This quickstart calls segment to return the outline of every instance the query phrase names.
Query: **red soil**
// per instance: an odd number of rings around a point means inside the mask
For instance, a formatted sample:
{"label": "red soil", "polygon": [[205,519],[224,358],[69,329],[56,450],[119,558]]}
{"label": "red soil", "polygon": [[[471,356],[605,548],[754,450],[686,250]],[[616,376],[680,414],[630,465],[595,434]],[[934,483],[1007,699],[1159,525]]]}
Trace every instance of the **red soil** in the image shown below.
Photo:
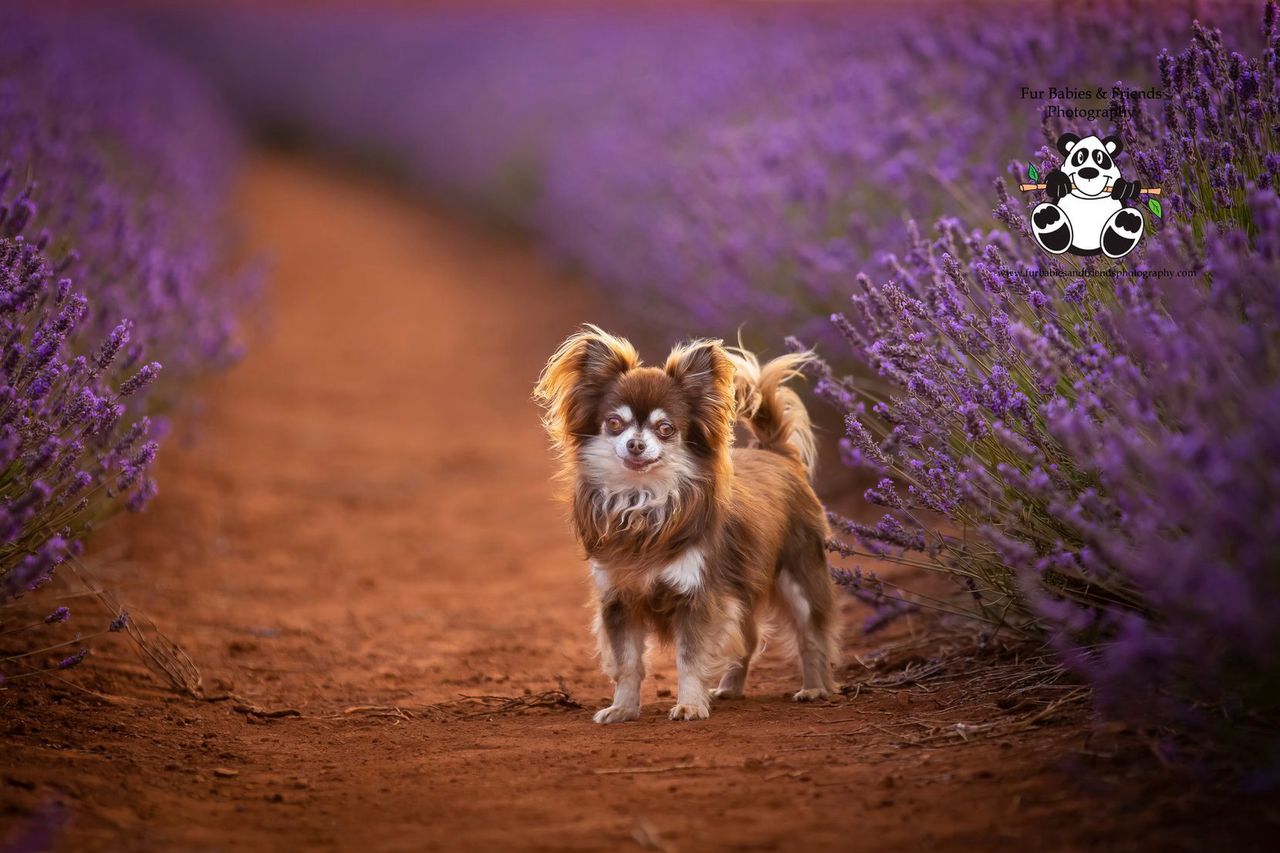
{"label": "red soil", "polygon": [[[602,316],[585,289],[551,270],[528,246],[468,227],[349,177],[270,157],[251,168],[242,206],[258,241],[275,251],[271,334],[240,367],[208,386],[194,442],[169,441],[159,471],[163,492],[146,516],[114,523],[95,540],[90,560],[100,577],[183,646],[203,672],[207,690],[243,698],[204,702],[177,695],[146,674],[122,635],[113,635],[69,678],[0,690],[0,816],[13,833],[33,825],[32,811],[54,802],[66,806],[61,849],[598,849],[603,848],[1042,849],[1199,847],[1214,838],[1244,842],[1254,833],[1214,802],[1215,820],[1205,821],[1205,800],[1158,768],[1134,736],[1095,731],[1080,704],[1002,729],[1020,711],[968,697],[963,679],[899,690],[868,689],[823,705],[797,706],[785,698],[797,684],[791,665],[768,656],[753,674],[747,701],[718,705],[705,723],[671,724],[661,692],[674,682],[668,653],[656,654],[640,722],[600,728],[589,717],[611,692],[592,655],[586,573],[548,482],[552,466],[529,393],[543,359],[575,324]],[[583,706],[488,711],[475,702],[425,709],[461,695],[534,696],[562,687]],[[867,677],[858,662],[883,641],[858,636],[861,606],[849,602],[845,682]],[[233,709],[243,703],[301,714],[271,720]],[[995,725],[967,741],[955,736],[957,723]]]}

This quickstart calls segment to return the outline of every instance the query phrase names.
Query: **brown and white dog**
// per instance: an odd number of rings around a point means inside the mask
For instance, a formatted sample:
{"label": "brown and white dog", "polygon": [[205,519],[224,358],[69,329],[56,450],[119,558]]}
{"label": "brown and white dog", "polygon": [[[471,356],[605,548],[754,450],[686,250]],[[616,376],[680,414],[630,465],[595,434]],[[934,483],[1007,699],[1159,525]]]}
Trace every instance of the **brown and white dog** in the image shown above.
{"label": "brown and white dog", "polygon": [[[662,368],[643,365],[630,342],[589,325],[563,342],[543,370],[534,397],[546,408],[544,423],[562,462],[562,474],[570,485],[574,527],[589,559],[599,605],[596,627],[602,659],[616,686],[612,704],[594,715],[599,724],[638,718],[646,639],[652,633],[675,646],[678,671],[678,698],[669,715],[672,720],[705,719],[712,699],[741,698],[763,616],[772,616],[793,630],[803,679],[796,701],[826,698],[835,688],[832,669],[838,653],[838,619],[823,546],[828,533],[824,510],[810,485],[816,451],[809,417],[797,394],[782,386],[810,356],[789,354],[761,366],[751,353],[702,339],[675,347]],[[740,421],[751,431],[753,447],[734,448],[735,424]],[[715,676],[722,676],[717,689],[707,689]]]}

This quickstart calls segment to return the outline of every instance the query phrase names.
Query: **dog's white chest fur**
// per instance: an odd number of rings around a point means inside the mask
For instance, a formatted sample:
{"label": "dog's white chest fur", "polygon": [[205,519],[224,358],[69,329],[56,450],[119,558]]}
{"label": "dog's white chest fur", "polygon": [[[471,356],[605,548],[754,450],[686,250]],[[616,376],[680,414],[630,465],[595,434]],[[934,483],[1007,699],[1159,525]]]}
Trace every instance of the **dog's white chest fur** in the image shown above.
{"label": "dog's white chest fur", "polygon": [[[660,582],[683,594],[690,594],[700,589],[704,581],[705,557],[703,550],[699,545],[687,549],[666,565],[658,569],[646,573],[647,586]],[[608,566],[592,562],[592,574],[598,590],[602,595],[614,588],[616,577]],[[630,572],[628,576],[635,577]]]}
{"label": "dog's white chest fur", "polygon": [[688,549],[656,574],[658,579],[674,588],[678,591],[687,594],[695,591],[702,586],[705,563],[703,552],[700,547],[695,546]]}

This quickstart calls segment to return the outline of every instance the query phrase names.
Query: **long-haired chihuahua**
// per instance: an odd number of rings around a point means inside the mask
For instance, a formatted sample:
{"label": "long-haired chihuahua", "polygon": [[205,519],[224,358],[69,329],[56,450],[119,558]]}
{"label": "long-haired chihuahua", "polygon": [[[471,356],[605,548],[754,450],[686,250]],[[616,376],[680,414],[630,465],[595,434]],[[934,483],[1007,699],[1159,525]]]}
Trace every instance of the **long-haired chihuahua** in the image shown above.
{"label": "long-haired chihuahua", "polygon": [[[803,679],[796,701],[825,698],[835,689],[832,668],[838,654],[838,617],[823,546],[828,534],[825,513],[810,484],[816,456],[812,427],[800,397],[782,383],[798,374],[809,354],[786,355],[761,366],[754,355],[713,340],[697,340],[675,347],[662,367],[643,366],[633,345],[592,325],[567,338],[546,364],[534,394],[545,410],[544,424],[561,461],[563,478],[570,484],[573,524],[590,564],[598,605],[595,628],[605,669],[616,684],[612,704],[594,715],[597,723],[623,722],[639,717],[646,639],[651,633],[675,646],[678,674],[677,700],[669,715],[672,720],[707,719],[712,699],[741,698],[763,619],[791,627]],[[735,427],[740,422],[751,435],[750,447],[734,447]]]}

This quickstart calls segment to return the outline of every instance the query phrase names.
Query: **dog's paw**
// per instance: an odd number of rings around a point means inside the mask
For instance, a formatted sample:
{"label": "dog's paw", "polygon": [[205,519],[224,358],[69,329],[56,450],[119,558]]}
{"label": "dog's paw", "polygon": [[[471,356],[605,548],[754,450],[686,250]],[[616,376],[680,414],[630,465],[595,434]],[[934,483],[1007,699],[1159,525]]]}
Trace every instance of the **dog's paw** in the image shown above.
{"label": "dog's paw", "polygon": [[670,719],[674,721],[687,721],[705,719],[709,718],[709,709],[705,704],[701,705],[693,704],[677,704],[671,710],[669,714]]}
{"label": "dog's paw", "polygon": [[640,715],[640,708],[636,706],[611,705],[598,711],[593,717],[593,721],[598,724],[608,724],[636,720]]}
{"label": "dog's paw", "polygon": [[827,699],[831,695],[829,690],[823,687],[817,688],[808,688],[800,690],[793,695],[793,700],[797,702],[809,702]]}
{"label": "dog's paw", "polygon": [[710,691],[711,697],[716,700],[734,700],[744,698],[744,692],[739,689],[722,688],[718,687]]}

